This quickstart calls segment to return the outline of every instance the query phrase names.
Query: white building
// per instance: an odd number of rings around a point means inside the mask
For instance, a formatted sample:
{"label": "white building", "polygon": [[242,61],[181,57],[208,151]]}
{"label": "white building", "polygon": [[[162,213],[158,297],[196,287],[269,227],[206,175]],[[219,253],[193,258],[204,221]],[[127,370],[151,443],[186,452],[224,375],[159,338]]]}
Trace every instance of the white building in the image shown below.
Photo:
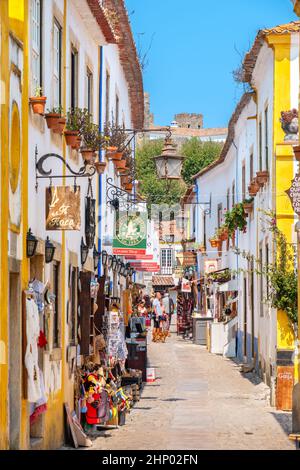
{"label": "white building", "polygon": [[[257,259],[263,263],[270,263],[274,258],[274,248],[271,234],[264,227],[262,210],[271,210],[276,213],[277,225],[285,234],[289,243],[295,242],[294,225],[294,214],[285,191],[290,187],[293,176],[297,170],[291,146],[280,124],[281,112],[297,108],[299,76],[298,67],[299,33],[299,21],[288,24],[259,32],[252,48],[245,58],[243,68],[245,81],[249,83],[253,90],[243,95],[234,112],[228,126],[228,135],[219,159],[195,175],[197,209],[196,222],[196,241],[206,248],[206,252],[198,255],[199,274],[203,277],[205,264],[209,259],[218,260],[217,270],[228,268],[237,272],[234,279],[222,286],[214,283],[214,292],[220,291],[215,297],[219,303],[211,307],[215,315],[220,315],[229,292],[234,296],[237,290],[237,311],[238,317],[237,340],[237,355],[240,360],[254,361],[255,367],[273,391],[278,366],[293,365],[292,358],[294,347],[293,334],[285,313],[271,308],[265,300],[268,288],[265,277],[256,273]],[[261,185],[254,199],[252,212],[248,215],[246,233],[236,231],[235,244],[241,255],[236,254],[231,242],[223,242],[221,251],[210,246],[209,239],[213,237],[217,228],[224,222],[225,211],[249,197],[249,183],[262,171],[267,172],[266,182]],[[211,204],[209,214],[204,214],[209,205],[202,205],[203,201]],[[275,404],[275,396],[273,392],[271,403]]]}

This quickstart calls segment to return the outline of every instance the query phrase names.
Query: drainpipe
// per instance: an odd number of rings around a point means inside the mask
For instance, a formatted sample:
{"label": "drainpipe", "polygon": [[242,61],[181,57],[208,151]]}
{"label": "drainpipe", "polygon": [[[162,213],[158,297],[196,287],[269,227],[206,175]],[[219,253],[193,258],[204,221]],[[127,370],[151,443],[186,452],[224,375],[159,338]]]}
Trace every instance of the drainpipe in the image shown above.
{"label": "drainpipe", "polygon": [[[103,46],[100,46],[99,49],[100,60],[99,81],[99,132],[102,132],[102,108],[103,86]],[[102,239],[101,241],[102,233],[102,177],[101,173],[98,178],[98,185],[99,189],[98,196],[98,209],[99,207],[98,216],[98,251],[101,252],[102,248]],[[100,261],[98,265],[98,276],[101,276],[102,272],[102,261],[100,257]],[[102,149],[99,152],[99,160],[102,161]]]}

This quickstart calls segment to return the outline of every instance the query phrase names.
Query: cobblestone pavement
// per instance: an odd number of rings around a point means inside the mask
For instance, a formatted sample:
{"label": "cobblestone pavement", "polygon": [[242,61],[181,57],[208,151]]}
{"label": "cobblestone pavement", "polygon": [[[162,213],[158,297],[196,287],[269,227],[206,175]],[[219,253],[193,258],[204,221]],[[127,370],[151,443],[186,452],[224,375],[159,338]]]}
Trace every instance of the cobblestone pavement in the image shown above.
{"label": "cobblestone pavement", "polygon": [[174,332],[165,344],[156,344],[149,341],[148,353],[150,366],[155,367],[156,373],[156,383],[145,385],[141,399],[127,417],[125,426],[103,432],[101,436],[95,439],[92,449],[115,450],[133,449],[140,450],[153,449],[157,450],[228,449],[294,449],[294,445],[287,439],[291,426],[291,413],[278,412],[267,404],[268,389],[262,382],[250,380],[239,372],[239,366],[232,361],[209,353],[204,347],[196,345],[179,337]]}

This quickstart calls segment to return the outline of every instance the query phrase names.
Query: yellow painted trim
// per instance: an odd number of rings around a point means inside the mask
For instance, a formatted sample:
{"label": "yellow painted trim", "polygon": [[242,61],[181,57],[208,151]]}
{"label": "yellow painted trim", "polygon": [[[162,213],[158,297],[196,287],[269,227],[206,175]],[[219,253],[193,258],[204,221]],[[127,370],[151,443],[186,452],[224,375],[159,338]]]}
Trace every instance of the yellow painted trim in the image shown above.
{"label": "yellow painted trim", "polygon": [[0,449],[7,449],[9,444],[8,439],[8,366],[7,361],[8,355],[7,351],[8,345],[8,240],[8,200],[7,196],[8,192],[8,183],[9,179],[8,172],[8,161],[7,157],[9,150],[9,144],[8,140],[9,132],[8,118],[9,114],[9,31],[8,0],[1,0],[0,5],[1,45],[1,61],[0,76],[2,85],[1,92],[1,119],[0,123],[1,127],[1,140],[0,144],[1,148],[1,158],[0,162],[1,174],[1,197],[0,202],[1,206],[0,217],[1,222],[0,239],[1,244],[0,255],[0,300],[1,304],[0,327],[0,339],[2,352],[5,358],[5,363],[0,365],[0,391],[1,395],[0,418]]}
{"label": "yellow painted trim", "polygon": [[[28,228],[28,124],[28,108],[29,92],[28,88],[29,78],[29,46],[28,39],[29,33],[28,28],[29,2],[24,0],[24,14],[23,51],[23,78],[22,101],[22,179],[21,194],[22,216],[21,220],[22,234],[22,252],[21,275],[21,284],[22,290],[27,288],[30,274],[29,273],[29,261],[26,255],[26,235]],[[22,449],[27,449],[29,446],[28,423],[29,421],[28,404],[27,400],[22,400],[21,429],[20,445]]]}
{"label": "yellow painted trim", "polygon": [[[281,111],[288,111],[291,107],[290,97],[291,77],[291,64],[290,60],[291,38],[289,34],[281,35],[272,34],[266,37],[268,43],[272,48],[274,52],[274,83],[273,124],[273,152],[275,156],[275,174],[273,174],[274,187],[273,188],[273,201],[277,216],[278,226],[281,231],[285,234],[289,243],[291,243],[293,238],[292,228],[294,221],[294,213],[287,195],[285,196],[285,191],[289,188],[294,175],[294,165],[292,155],[292,148],[284,143],[284,133],[281,127],[280,118]],[[294,333],[289,323],[285,312],[277,311],[277,349],[293,349],[294,345]]]}

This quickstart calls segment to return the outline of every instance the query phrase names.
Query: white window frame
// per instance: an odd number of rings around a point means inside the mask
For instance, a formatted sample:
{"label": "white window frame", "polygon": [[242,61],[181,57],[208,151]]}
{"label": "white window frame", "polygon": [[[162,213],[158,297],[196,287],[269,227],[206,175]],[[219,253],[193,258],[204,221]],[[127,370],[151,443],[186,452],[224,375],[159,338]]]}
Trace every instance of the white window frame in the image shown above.
{"label": "white window frame", "polygon": [[61,28],[57,20],[54,19],[53,28],[53,82],[54,86],[53,93],[53,106],[58,108],[61,104]]}
{"label": "white window frame", "polygon": [[31,0],[31,62],[32,60],[31,67],[32,91],[32,95],[36,88],[41,86],[41,26],[42,28],[41,20],[41,16],[42,0]]}

